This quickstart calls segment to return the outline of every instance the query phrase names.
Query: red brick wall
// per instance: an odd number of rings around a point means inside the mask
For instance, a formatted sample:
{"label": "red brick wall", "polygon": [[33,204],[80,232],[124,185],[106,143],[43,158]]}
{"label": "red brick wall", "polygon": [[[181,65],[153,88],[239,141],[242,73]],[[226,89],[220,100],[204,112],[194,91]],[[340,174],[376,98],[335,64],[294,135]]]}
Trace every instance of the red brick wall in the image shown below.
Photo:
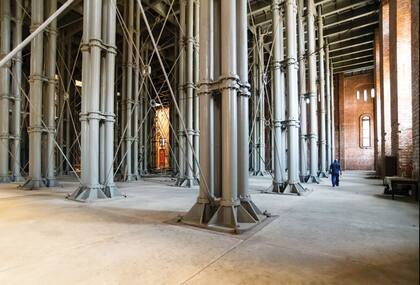
{"label": "red brick wall", "polygon": [[[374,99],[371,98],[370,91],[374,86],[374,73],[367,73],[365,74],[350,76],[338,75],[335,80],[338,86],[335,93],[336,106],[335,117],[339,119],[336,125],[336,129],[338,126],[338,156],[341,162],[343,169],[350,170],[375,170],[374,159],[374,141],[375,137],[374,126],[375,119],[374,112]],[[370,117],[371,143],[371,147],[367,148],[361,147],[361,134],[360,123],[361,117],[366,114]],[[368,90],[368,99],[366,103],[363,98],[363,91]],[[356,91],[360,90],[360,99],[356,100]]]}
{"label": "red brick wall", "polygon": [[419,104],[419,0],[412,0],[412,4],[411,11],[412,11],[411,20],[412,25],[411,28],[411,38],[412,58],[412,94],[413,124],[413,177],[420,180],[419,165],[419,150],[420,146],[419,135],[419,111],[420,113]]}
{"label": "red brick wall", "polygon": [[397,157],[397,175],[409,177],[412,175],[412,156],[413,152],[412,137],[412,98],[411,93],[412,89],[411,78],[411,4],[411,0],[402,0],[396,1],[394,0],[389,2],[389,15],[390,23],[389,28],[390,50],[390,67],[392,71],[390,75],[391,91],[391,151],[392,155]]}

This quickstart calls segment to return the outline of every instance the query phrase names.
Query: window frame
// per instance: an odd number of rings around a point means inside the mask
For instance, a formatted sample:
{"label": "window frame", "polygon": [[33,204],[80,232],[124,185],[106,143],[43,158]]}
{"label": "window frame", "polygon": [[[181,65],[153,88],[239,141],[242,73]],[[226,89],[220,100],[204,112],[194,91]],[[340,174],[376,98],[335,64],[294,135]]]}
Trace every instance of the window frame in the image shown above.
{"label": "window frame", "polygon": [[[364,114],[362,114],[359,118],[359,147],[362,149],[368,149],[372,148],[372,117],[370,114],[366,113]],[[364,127],[363,125],[364,121],[368,121],[369,123],[368,133],[369,137],[369,143],[366,147],[366,145],[364,145]]]}

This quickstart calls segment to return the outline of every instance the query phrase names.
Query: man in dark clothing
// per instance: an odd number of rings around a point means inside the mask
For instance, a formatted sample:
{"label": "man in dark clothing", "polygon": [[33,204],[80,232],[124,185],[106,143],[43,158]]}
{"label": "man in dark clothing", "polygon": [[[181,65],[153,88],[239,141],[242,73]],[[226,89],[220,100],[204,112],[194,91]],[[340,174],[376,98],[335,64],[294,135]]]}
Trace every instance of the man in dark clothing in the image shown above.
{"label": "man in dark clothing", "polygon": [[341,168],[339,163],[337,159],[335,159],[333,163],[330,166],[330,170],[332,182],[332,186],[335,187],[335,186],[339,186],[339,176],[340,176],[342,172],[341,173]]}

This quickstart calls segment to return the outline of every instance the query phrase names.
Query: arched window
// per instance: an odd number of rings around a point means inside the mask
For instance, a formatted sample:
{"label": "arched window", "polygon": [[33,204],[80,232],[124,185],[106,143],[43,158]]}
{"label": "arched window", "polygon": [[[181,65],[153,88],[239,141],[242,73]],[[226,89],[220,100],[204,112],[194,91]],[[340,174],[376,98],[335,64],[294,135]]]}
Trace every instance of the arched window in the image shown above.
{"label": "arched window", "polygon": [[363,148],[367,148],[371,147],[371,120],[370,116],[365,114],[366,115],[362,115],[360,119],[360,147]]}

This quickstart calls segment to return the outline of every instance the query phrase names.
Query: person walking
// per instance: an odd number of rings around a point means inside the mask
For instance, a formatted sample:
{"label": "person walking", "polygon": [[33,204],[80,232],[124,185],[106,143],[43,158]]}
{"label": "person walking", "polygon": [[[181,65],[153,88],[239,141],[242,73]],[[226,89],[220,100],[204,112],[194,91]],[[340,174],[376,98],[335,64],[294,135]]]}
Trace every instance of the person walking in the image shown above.
{"label": "person walking", "polygon": [[329,169],[331,176],[332,183],[332,187],[339,186],[339,176],[342,175],[341,167],[339,162],[336,158],[330,166],[330,169]]}

